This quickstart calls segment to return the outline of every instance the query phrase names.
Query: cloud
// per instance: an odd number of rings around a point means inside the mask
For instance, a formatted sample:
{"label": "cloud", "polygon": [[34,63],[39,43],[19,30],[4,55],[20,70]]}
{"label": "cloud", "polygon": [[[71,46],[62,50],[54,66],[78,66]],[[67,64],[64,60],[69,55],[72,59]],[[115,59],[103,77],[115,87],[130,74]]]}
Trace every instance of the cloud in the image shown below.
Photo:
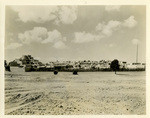
{"label": "cloud", "polygon": [[5,48],[10,49],[15,49],[22,46],[22,44],[18,43],[12,43]]}
{"label": "cloud", "polygon": [[75,38],[74,42],[77,43],[90,42],[94,40],[94,35],[90,34],[91,33],[79,32],[75,32]]}
{"label": "cloud", "polygon": [[107,45],[109,46],[107,47],[110,47],[111,48],[116,46],[116,44],[112,43]]}
{"label": "cloud", "polygon": [[111,36],[113,31],[117,30],[121,24],[121,22],[119,21],[114,21],[112,20],[108,22],[107,25],[103,25],[103,29],[101,30],[103,34],[107,36]]}
{"label": "cloud", "polygon": [[62,36],[60,32],[56,30],[51,31],[47,32],[48,37],[42,41],[42,43],[46,43],[55,42],[61,40],[62,40],[63,37]]}
{"label": "cloud", "polygon": [[89,42],[101,39],[102,37],[98,35],[95,35],[91,33],[81,32],[77,32],[73,33],[75,34],[75,40],[74,38],[73,42],[78,43],[82,43]]}
{"label": "cloud", "polygon": [[12,6],[12,9],[17,12],[18,12],[18,16],[20,20],[24,22],[33,21],[38,23],[42,23],[46,21],[54,20],[56,17],[53,13],[59,10],[58,9],[56,6],[50,6],[52,7],[46,6],[42,7],[44,6]]}
{"label": "cloud", "polygon": [[48,37],[48,32],[46,28],[42,27],[35,27],[31,30],[25,31],[24,33],[20,33],[18,34],[18,38],[23,42],[21,43],[30,44],[32,42],[41,42],[46,39],[47,35]]}
{"label": "cloud", "polygon": [[120,11],[120,7],[122,6],[116,5],[108,5],[110,6],[105,6],[105,10],[108,11]]}
{"label": "cloud", "polygon": [[19,20],[20,20],[26,23],[26,22],[31,21],[33,21],[39,23],[43,23],[49,21],[54,21],[55,24],[63,23],[64,24],[72,24],[77,18],[77,7],[75,6],[58,6],[60,7],[56,6],[14,6],[10,7],[15,11],[19,13],[18,14]]}
{"label": "cloud", "polygon": [[134,16],[130,16],[128,19],[124,20],[123,25],[124,27],[128,27],[131,28],[137,25],[137,22],[134,18]]}
{"label": "cloud", "polygon": [[65,24],[72,24],[77,18],[77,7],[75,6],[62,6],[60,9],[59,13],[57,14],[59,14],[59,18],[62,23]]}
{"label": "cloud", "polygon": [[[83,31],[84,32],[76,32],[74,33],[75,37],[73,41],[73,42],[77,43],[81,43],[94,41],[99,40],[103,38],[110,37],[113,33],[114,32],[121,29],[123,27],[133,28],[137,23],[138,22],[134,20],[134,16],[130,16],[129,18],[123,21],[111,20],[106,23],[107,22],[98,23],[96,27],[95,28],[96,33],[95,34]],[[131,26],[128,26],[129,25]]]}
{"label": "cloud", "polygon": [[62,49],[66,48],[66,46],[64,42],[60,41],[57,42],[52,46],[57,49]]}
{"label": "cloud", "polygon": [[129,18],[123,21],[110,20],[107,24],[104,22],[98,24],[95,29],[96,31],[101,33],[106,36],[111,36],[114,31],[118,30],[123,27],[133,28],[135,25],[136,27],[137,21],[134,20],[134,16],[130,16]]}
{"label": "cloud", "polygon": [[46,28],[42,27],[35,27],[31,30],[25,31],[24,33],[20,33],[18,34],[18,38],[20,39],[23,44],[29,44],[33,42],[37,42],[43,44],[47,43],[51,43],[55,45],[52,47],[58,48],[62,46],[63,48],[65,44],[62,43],[66,41],[66,37],[63,37],[60,32],[56,30],[50,31],[49,32]]}
{"label": "cloud", "polygon": [[132,43],[135,45],[139,44],[141,42],[137,39],[132,39]]}
{"label": "cloud", "polygon": [[96,31],[100,31],[103,30],[104,26],[105,26],[105,22],[101,23],[100,23],[96,26],[95,30],[96,28]]}
{"label": "cloud", "polygon": [[106,24],[105,22],[101,23],[98,24],[95,28],[95,30],[100,34],[104,36],[102,37],[111,36],[113,32],[119,29],[121,25],[121,22],[120,21],[116,21],[112,20],[110,21]]}

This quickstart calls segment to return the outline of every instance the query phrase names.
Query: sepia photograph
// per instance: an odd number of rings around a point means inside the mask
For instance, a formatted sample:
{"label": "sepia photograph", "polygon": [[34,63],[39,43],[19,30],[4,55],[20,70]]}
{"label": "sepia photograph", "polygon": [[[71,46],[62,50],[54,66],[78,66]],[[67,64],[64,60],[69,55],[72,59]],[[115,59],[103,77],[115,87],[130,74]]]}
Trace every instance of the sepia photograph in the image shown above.
{"label": "sepia photograph", "polygon": [[5,18],[4,57],[4,100],[4,114],[7,115],[146,115],[146,65],[147,67],[146,58],[146,5],[5,5]]}

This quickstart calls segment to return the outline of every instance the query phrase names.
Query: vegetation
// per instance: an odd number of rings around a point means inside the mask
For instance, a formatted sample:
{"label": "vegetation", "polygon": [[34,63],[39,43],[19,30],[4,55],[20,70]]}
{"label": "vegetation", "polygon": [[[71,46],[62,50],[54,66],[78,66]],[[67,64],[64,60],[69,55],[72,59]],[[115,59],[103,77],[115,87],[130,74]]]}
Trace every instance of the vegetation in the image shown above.
{"label": "vegetation", "polygon": [[57,69],[56,71],[55,69],[54,74],[57,75],[58,73]]}
{"label": "vegetation", "polygon": [[78,73],[75,69],[73,72],[73,75],[77,75]]}
{"label": "vegetation", "polygon": [[4,63],[5,71],[9,71],[10,73],[11,69],[10,71],[10,67],[7,63],[5,59]]}
{"label": "vegetation", "polygon": [[115,59],[111,62],[110,67],[114,72],[115,70],[115,75],[116,73],[116,71],[120,70],[119,69],[119,61],[116,59]]}
{"label": "vegetation", "polygon": [[19,67],[19,65],[15,60],[11,62],[8,64],[11,66]]}

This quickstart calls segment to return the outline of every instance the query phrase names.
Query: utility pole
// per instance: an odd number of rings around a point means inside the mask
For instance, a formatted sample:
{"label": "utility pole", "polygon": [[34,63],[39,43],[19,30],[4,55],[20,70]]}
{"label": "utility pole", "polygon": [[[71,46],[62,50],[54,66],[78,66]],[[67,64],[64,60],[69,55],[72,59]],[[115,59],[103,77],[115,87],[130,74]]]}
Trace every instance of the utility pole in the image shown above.
{"label": "utility pole", "polygon": [[138,44],[137,42],[137,47],[136,58],[136,63],[138,63]]}

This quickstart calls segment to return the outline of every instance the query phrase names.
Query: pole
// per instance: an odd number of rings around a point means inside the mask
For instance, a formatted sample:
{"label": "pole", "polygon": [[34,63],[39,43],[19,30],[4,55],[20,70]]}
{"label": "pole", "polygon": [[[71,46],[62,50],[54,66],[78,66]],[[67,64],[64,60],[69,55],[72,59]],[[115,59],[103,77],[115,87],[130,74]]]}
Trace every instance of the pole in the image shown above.
{"label": "pole", "polygon": [[138,63],[138,44],[137,42],[137,47],[136,58],[136,63]]}

